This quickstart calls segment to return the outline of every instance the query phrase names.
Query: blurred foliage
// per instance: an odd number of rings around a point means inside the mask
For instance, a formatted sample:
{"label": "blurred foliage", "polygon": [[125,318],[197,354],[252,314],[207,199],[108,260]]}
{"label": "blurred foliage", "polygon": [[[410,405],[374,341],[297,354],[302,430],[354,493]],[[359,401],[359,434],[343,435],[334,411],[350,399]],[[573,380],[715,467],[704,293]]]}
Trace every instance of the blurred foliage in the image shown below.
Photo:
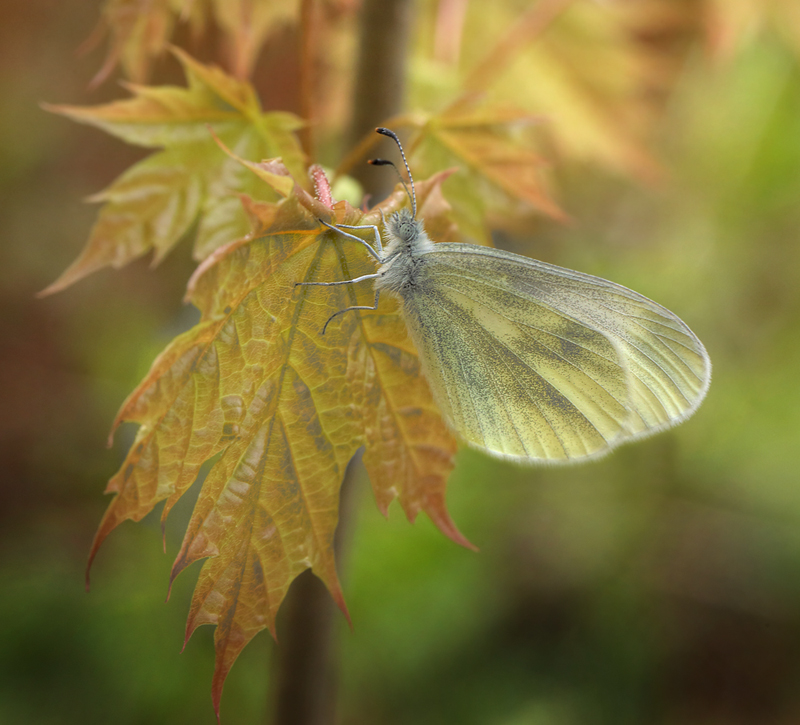
{"label": "blurred foliage", "polygon": [[[517,469],[464,450],[449,486],[450,514],[481,553],[456,548],[425,519],[410,527],[395,505],[387,522],[376,511],[365,481],[343,586],[355,627],[341,630],[342,723],[490,723],[500,725],[794,723],[800,721],[800,485],[796,455],[800,430],[800,204],[800,64],[789,21],[751,23],[727,56],[707,53],[709,27],[692,26],[685,17],[701,17],[701,3],[682,0],[690,14],[639,30],[636,42],[667,64],[639,98],[653,112],[646,131],[663,171],[659,183],[646,186],[584,156],[557,164],[558,199],[573,221],[567,226],[541,221],[505,229],[497,244],[613,279],[653,297],[688,320],[707,345],[716,369],[708,399],[692,421],[668,434],[622,450],[597,464],[567,469]],[[36,0],[0,10],[0,85],[4,100],[0,146],[2,325],[2,483],[0,487],[0,723],[213,722],[207,686],[214,665],[211,632],[201,630],[178,658],[192,581],[178,579],[169,604],[162,605],[171,557],[161,555],[157,520],[121,528],[97,559],[92,594],[82,593],[85,555],[104,504],[97,495],[121,458],[100,447],[114,411],[166,342],[194,322],[192,311],[179,305],[193,262],[181,247],[154,272],[138,261],[124,271],[99,274],[54,299],[32,299],[75,257],[94,215],[74,201],[97,190],[142,154],[41,112],[37,102],[79,99],[98,58],[68,61],[97,15],[82,3]],[[231,723],[263,720],[273,642],[263,633],[244,654],[228,679],[225,716]],[[192,502],[180,502],[167,529],[167,551],[176,552]],[[772,12],[791,16],[792,2],[762,4]],[[90,102],[114,99],[118,91],[103,85]]]}

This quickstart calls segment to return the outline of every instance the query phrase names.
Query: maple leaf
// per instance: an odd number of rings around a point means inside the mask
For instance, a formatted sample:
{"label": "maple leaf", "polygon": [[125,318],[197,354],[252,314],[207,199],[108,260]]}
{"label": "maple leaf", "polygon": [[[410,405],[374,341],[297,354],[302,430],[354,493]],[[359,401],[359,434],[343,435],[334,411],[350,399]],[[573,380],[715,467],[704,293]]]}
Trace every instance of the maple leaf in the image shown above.
{"label": "maple leaf", "polygon": [[303,124],[297,117],[285,112],[263,112],[250,84],[233,79],[217,68],[200,64],[182,51],[172,49],[184,68],[189,87],[153,87],[129,85],[134,97],[95,107],[49,106],[45,108],[99,128],[133,145],[163,149],[131,167],[105,190],[90,199],[104,203],[84,251],[43,294],[59,291],[85,276],[106,266],[120,267],[152,250],[156,264],[196,225],[194,257],[201,260],[222,244],[246,234],[250,226],[236,192],[248,193],[254,199],[276,200],[280,197],[219,148],[208,128],[240,155],[255,158],[279,157],[302,186],[310,189],[303,153],[293,132]]}
{"label": "maple leaf", "polygon": [[[410,127],[415,131],[407,145],[412,166],[423,176],[429,176],[441,169],[452,168],[458,169],[447,181],[447,198],[453,209],[453,218],[463,234],[480,244],[491,245],[491,233],[485,222],[489,208],[507,210],[515,205],[526,204],[551,217],[561,220],[567,218],[548,193],[543,173],[547,164],[534,147],[531,137],[523,131],[535,121],[531,114],[509,106],[486,106],[474,97],[467,97],[456,102],[439,114],[413,113],[392,118],[386,123],[391,128]],[[367,151],[375,141],[372,134],[341,163],[339,171],[345,170]]]}
{"label": "maple leaf", "polygon": [[[115,495],[99,527],[91,550],[89,566],[104,538],[124,519],[139,520],[164,500],[162,522],[208,460],[217,457],[204,482],[170,578],[194,562],[207,557],[195,589],[187,625],[187,640],[199,624],[215,624],[216,662],[212,691],[217,713],[225,676],[245,644],[263,628],[274,632],[276,613],[293,579],[308,567],[325,583],[338,605],[347,613],[332,555],[340,488],[346,466],[358,448],[365,446],[363,459],[381,512],[397,497],[410,521],[422,510],[454,541],[470,546],[453,524],[445,508],[445,486],[457,445],[434,404],[395,300],[384,298],[377,310],[337,316],[322,337],[322,327],[335,311],[374,297],[370,284],[323,287],[296,286],[296,282],[349,280],[375,268],[361,246],[322,227],[316,218],[351,224],[381,222],[377,208],[365,215],[341,201],[329,208],[296,185],[287,193],[288,171],[277,160],[249,166],[286,199],[276,203],[241,198],[254,227],[248,236],[219,249],[200,266],[190,285],[190,299],[201,311],[201,322],[172,342],[121,408],[114,425],[130,420],[140,426],[127,458],[106,489]],[[451,225],[440,189],[445,173],[417,185],[421,216],[446,235]],[[401,189],[379,206],[386,215],[407,201]]]}
{"label": "maple leaf", "polygon": [[[467,112],[471,97],[481,93],[486,109],[511,104],[529,117],[536,117],[549,145],[565,158],[590,161],[648,181],[659,177],[662,168],[645,148],[652,125],[660,116],[653,102],[652,88],[664,85],[664,52],[641,41],[635,21],[647,13],[638,11],[642,4],[650,8],[653,2],[617,3],[579,2],[572,0],[541,0],[535,3],[471,3],[464,13],[462,37],[457,41],[444,35],[442,41],[459,50],[448,64],[436,58],[437,48],[414,76],[413,98],[423,98],[422,108],[445,108],[447,116],[464,104],[460,112]],[[453,192],[455,179],[448,182],[448,197],[457,205]],[[664,4],[674,7],[672,0],[663,0]]]}
{"label": "maple leaf", "polygon": [[485,221],[490,209],[506,209],[521,202],[552,218],[563,221],[567,217],[552,198],[546,186],[545,171],[548,164],[535,147],[532,137],[524,132],[537,120],[530,113],[498,103],[491,107],[480,104],[475,98],[467,97],[456,102],[440,114],[421,123],[417,120],[418,133],[412,142],[410,153],[414,166],[424,175],[432,173],[435,168],[459,167],[464,173],[455,173],[448,183],[448,198],[452,203],[459,228],[465,233],[488,245],[491,237]]}
{"label": "maple leaf", "polygon": [[100,23],[84,45],[86,51],[97,45],[106,34],[110,35],[109,49],[101,68],[91,82],[93,87],[105,81],[117,66],[121,66],[125,76],[140,84],[147,79],[153,60],[166,50],[177,23],[187,23],[196,37],[206,31],[213,17],[223,36],[227,50],[226,54],[235,77],[247,78],[269,33],[276,28],[297,21],[297,0],[107,0],[102,9]]}
{"label": "maple leaf", "polygon": [[129,79],[141,83],[147,78],[153,59],[163,53],[179,16],[189,20],[195,28],[202,27],[206,22],[203,3],[190,0],[108,0],[102,8],[100,21],[91,36],[84,44],[84,50],[90,50],[98,44],[106,34],[110,35],[109,49],[102,66],[89,85],[94,88],[106,80],[119,64]]}
{"label": "maple leaf", "polygon": [[713,53],[726,60],[730,60],[746,46],[748,40],[758,36],[758,32],[770,25],[777,35],[782,36],[793,51],[800,57],[800,8],[795,0],[711,0],[705,0],[705,14],[709,44]]}
{"label": "maple leaf", "polygon": [[[510,23],[508,31],[489,52],[466,81],[466,87],[474,91],[485,89],[491,102],[514,102],[558,122],[545,125],[560,152],[571,158],[591,160],[646,180],[657,179],[661,173],[660,166],[646,149],[647,134],[656,115],[649,106],[646,93],[661,70],[654,51],[637,40],[632,30],[630,16],[635,14],[638,3],[618,3],[606,4],[549,0],[538,4]],[[537,21],[539,7],[546,13],[549,5],[552,9],[547,25]],[[506,47],[511,44],[519,51],[510,56]]]}

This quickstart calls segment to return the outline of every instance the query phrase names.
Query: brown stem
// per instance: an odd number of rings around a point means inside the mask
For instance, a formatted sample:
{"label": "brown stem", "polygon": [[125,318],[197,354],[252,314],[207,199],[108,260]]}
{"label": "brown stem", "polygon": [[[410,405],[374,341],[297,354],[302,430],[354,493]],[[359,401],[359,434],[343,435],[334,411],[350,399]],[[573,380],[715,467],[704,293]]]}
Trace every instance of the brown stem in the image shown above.
{"label": "brown stem", "polygon": [[314,86],[316,61],[316,49],[318,41],[317,30],[318,30],[316,0],[301,0],[300,18],[301,36],[299,79],[300,112],[307,125],[299,131],[299,138],[304,151],[309,160],[313,161],[315,157],[314,152],[313,125],[316,119],[315,106],[316,95]]}
{"label": "brown stem", "polygon": [[[368,134],[373,133],[376,126],[400,112],[403,106],[408,39],[410,29],[412,4],[410,0],[364,0],[362,7],[359,53],[348,147],[353,148]],[[375,200],[380,200],[391,192],[395,182],[392,175],[364,164],[356,164],[351,173]],[[384,145],[378,146],[379,155],[388,155],[397,152],[387,140]]]}
{"label": "brown stem", "polygon": [[468,0],[440,0],[437,9],[434,38],[434,57],[439,61],[451,66],[457,66],[460,57],[463,29],[466,18]]}
{"label": "brown stem", "polygon": [[[331,725],[335,718],[336,665],[333,625],[338,614],[329,594],[319,579],[308,571],[295,580],[281,609],[278,634],[276,685],[273,725]],[[401,110],[411,12],[411,0],[364,0],[362,10],[359,59],[357,68],[349,144],[354,145],[378,124]],[[341,572],[343,555],[352,530],[352,520],[357,498],[355,481],[361,466],[359,454],[349,465],[341,488],[339,516],[335,542],[338,568]],[[367,193],[378,198],[390,192],[394,181],[389,174],[360,174],[368,165],[357,166],[355,176],[360,179]],[[306,0],[304,7],[310,12],[313,0]]]}

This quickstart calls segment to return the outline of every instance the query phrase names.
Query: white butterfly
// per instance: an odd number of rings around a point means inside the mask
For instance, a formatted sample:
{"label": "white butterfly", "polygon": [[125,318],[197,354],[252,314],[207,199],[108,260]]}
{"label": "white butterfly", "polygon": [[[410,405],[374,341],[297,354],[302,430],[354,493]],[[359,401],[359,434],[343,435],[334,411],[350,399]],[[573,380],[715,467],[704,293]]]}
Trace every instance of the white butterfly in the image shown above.
{"label": "white butterfly", "polygon": [[[402,313],[435,400],[450,425],[465,442],[492,455],[522,462],[572,462],[602,455],[625,442],[650,435],[686,420],[702,402],[710,382],[711,362],[702,343],[676,315],[643,296],[612,282],[496,249],[466,244],[431,242],[416,214],[416,196],[410,173],[412,208],[393,213],[384,224],[387,244],[384,250],[377,227],[326,226],[364,245],[380,265],[376,273],[337,283],[305,283],[325,286],[375,280],[375,305],[342,309],[332,317],[354,309],[376,309],[382,290],[400,299]],[[372,229],[375,248],[344,229]],[[409,170],[399,139],[392,131],[379,127],[378,132],[394,139]]]}

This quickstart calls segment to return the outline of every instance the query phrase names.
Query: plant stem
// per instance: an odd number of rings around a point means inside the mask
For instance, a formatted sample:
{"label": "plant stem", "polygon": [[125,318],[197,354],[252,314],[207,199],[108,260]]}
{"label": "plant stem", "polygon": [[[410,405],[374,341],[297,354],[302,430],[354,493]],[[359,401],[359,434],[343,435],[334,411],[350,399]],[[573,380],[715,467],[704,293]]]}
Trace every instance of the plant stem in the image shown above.
{"label": "plant stem", "polygon": [[317,159],[315,155],[313,125],[317,121],[316,116],[314,78],[316,68],[319,24],[318,19],[319,10],[316,6],[316,0],[302,0],[300,11],[301,43],[300,50],[300,71],[299,75],[301,116],[308,124],[298,132],[304,152],[311,161]]}
{"label": "plant stem", "polygon": [[[325,586],[311,571],[307,570],[293,583],[282,607],[279,623],[276,665],[275,704],[273,725],[330,725],[335,718],[336,668],[333,659],[335,618],[341,616]],[[338,569],[341,570],[352,531],[357,499],[357,482],[361,465],[360,453],[349,463],[340,492],[339,519],[334,541]]]}
{"label": "plant stem", "polygon": [[[331,725],[335,720],[336,670],[333,625],[338,614],[330,596],[320,580],[308,570],[294,582],[282,607],[282,620],[279,625],[275,701],[273,725]],[[347,137],[352,147],[378,124],[402,109],[408,38],[411,14],[411,0],[364,0],[361,13],[360,47],[353,101],[351,127]],[[337,566],[340,572],[352,529],[361,457],[359,453],[350,463],[341,488],[338,526],[335,539]],[[358,166],[353,174],[373,198],[381,198],[390,192],[394,180],[385,174],[362,174],[364,168]]]}
{"label": "plant stem", "polygon": [[[410,0],[363,0],[359,52],[348,147],[355,147],[365,136],[374,132],[375,127],[401,111],[403,106],[407,56],[408,37],[410,32],[412,4]],[[381,173],[365,164],[357,164],[350,173],[376,201],[391,193],[395,180],[389,174]],[[387,154],[396,152],[392,144],[385,140]]]}

